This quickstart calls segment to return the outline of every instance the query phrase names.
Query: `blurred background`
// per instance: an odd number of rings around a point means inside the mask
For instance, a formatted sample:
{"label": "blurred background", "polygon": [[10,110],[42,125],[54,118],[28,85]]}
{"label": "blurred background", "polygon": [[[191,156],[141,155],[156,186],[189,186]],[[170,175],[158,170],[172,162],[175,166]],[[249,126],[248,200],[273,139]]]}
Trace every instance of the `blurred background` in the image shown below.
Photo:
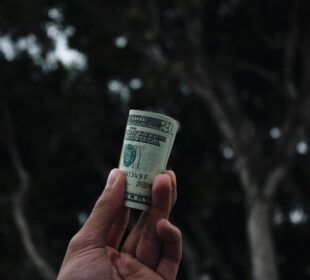
{"label": "blurred background", "polygon": [[160,112],[180,120],[181,125],[168,166],[176,172],[178,180],[178,200],[171,219],[183,231],[183,257],[178,276],[180,280],[247,280],[310,279],[310,205],[309,172],[310,37],[309,0],[175,0],[170,1],[134,0],[130,1],[68,0],[47,1],[0,0],[0,241],[0,279],[54,280],[69,241],[85,221],[104,185],[109,170],[118,164],[128,112],[130,108]]}

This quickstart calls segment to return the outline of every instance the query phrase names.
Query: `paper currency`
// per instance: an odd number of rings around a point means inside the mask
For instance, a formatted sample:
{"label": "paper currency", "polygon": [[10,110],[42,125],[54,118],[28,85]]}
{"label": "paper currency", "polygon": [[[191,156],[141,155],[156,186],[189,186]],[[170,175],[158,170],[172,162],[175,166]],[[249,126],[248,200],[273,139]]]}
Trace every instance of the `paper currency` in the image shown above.
{"label": "paper currency", "polygon": [[146,211],[150,208],[151,202],[151,191],[153,179],[156,175],[161,173],[165,170],[179,125],[178,122],[170,117],[157,113],[135,110],[130,110],[127,123],[123,145],[120,159],[119,168],[125,173],[126,179],[126,185],[125,206]]}

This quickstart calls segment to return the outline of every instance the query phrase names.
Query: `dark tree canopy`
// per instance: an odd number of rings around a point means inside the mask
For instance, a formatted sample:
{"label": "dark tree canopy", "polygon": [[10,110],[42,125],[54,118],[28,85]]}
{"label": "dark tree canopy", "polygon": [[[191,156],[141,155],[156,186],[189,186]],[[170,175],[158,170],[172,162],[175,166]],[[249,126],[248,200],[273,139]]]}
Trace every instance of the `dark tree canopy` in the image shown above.
{"label": "dark tree canopy", "polygon": [[[26,172],[28,180],[21,206],[33,241],[40,255],[55,272],[59,269],[68,241],[83,223],[102,189],[109,170],[117,166],[128,112],[130,108],[155,111],[165,113],[179,120],[181,125],[169,163],[178,176],[178,200],[172,216],[175,223],[182,229],[184,237],[184,255],[178,279],[251,279],[251,262],[246,225],[249,214],[245,206],[248,202],[239,174],[241,168],[236,159],[244,153],[254,159],[249,166],[256,181],[262,184],[268,171],[278,164],[285,162],[285,180],[281,181],[272,200],[272,230],[280,279],[309,279],[310,246],[309,135],[310,50],[310,36],[309,4],[306,0],[294,1],[247,1],[241,0],[149,1],[39,1],[3,0],[0,4],[0,185],[0,279],[43,279],[28,254],[14,215],[15,200],[23,185],[22,169]],[[214,92],[216,99],[223,103],[230,127],[247,144],[242,146],[230,141],[228,130],[218,117],[222,116],[209,92]],[[55,58],[60,36],[67,42],[66,54]],[[69,49],[74,57],[69,64],[65,58]],[[290,140],[291,150],[282,149]]]}

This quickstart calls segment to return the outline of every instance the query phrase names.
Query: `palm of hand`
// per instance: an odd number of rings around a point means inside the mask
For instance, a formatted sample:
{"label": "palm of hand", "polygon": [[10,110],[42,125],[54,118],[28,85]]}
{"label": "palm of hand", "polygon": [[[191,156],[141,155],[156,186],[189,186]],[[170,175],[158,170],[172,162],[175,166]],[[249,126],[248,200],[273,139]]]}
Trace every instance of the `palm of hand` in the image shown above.
{"label": "palm of hand", "polygon": [[83,227],[71,240],[57,280],[76,280],[131,279],[165,279],[169,280],[175,279],[181,256],[181,232],[166,220],[176,199],[176,184],[174,175],[171,171],[164,175],[159,175],[154,181],[152,206],[150,212],[142,214],[139,220],[130,233],[121,250],[117,250],[128,223],[129,210],[123,207],[123,203],[125,179],[121,172],[113,180],[109,179],[105,190],[97,202],[89,218]]}
{"label": "palm of hand", "polygon": [[[119,253],[112,248],[96,248],[86,252],[86,254],[77,256],[75,260],[69,265],[63,273],[62,277],[68,280],[72,279],[87,280],[91,279],[94,280],[110,279],[114,280],[129,279],[151,279],[158,280],[162,278],[148,267],[138,261],[137,259],[126,253]],[[116,264],[116,258],[118,258],[118,264]]]}

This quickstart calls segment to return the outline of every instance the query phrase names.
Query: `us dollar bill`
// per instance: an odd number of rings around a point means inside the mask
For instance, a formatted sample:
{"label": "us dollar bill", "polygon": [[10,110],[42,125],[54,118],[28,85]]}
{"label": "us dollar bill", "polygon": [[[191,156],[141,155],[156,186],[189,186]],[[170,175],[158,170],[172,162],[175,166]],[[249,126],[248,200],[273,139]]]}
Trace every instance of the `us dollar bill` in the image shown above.
{"label": "us dollar bill", "polygon": [[127,122],[123,144],[120,158],[119,167],[124,173],[126,177],[126,183],[125,206],[145,211],[149,210],[151,203],[152,184],[155,176],[161,173],[165,170],[179,126],[179,122],[172,118],[162,114],[137,110],[130,110]]}

